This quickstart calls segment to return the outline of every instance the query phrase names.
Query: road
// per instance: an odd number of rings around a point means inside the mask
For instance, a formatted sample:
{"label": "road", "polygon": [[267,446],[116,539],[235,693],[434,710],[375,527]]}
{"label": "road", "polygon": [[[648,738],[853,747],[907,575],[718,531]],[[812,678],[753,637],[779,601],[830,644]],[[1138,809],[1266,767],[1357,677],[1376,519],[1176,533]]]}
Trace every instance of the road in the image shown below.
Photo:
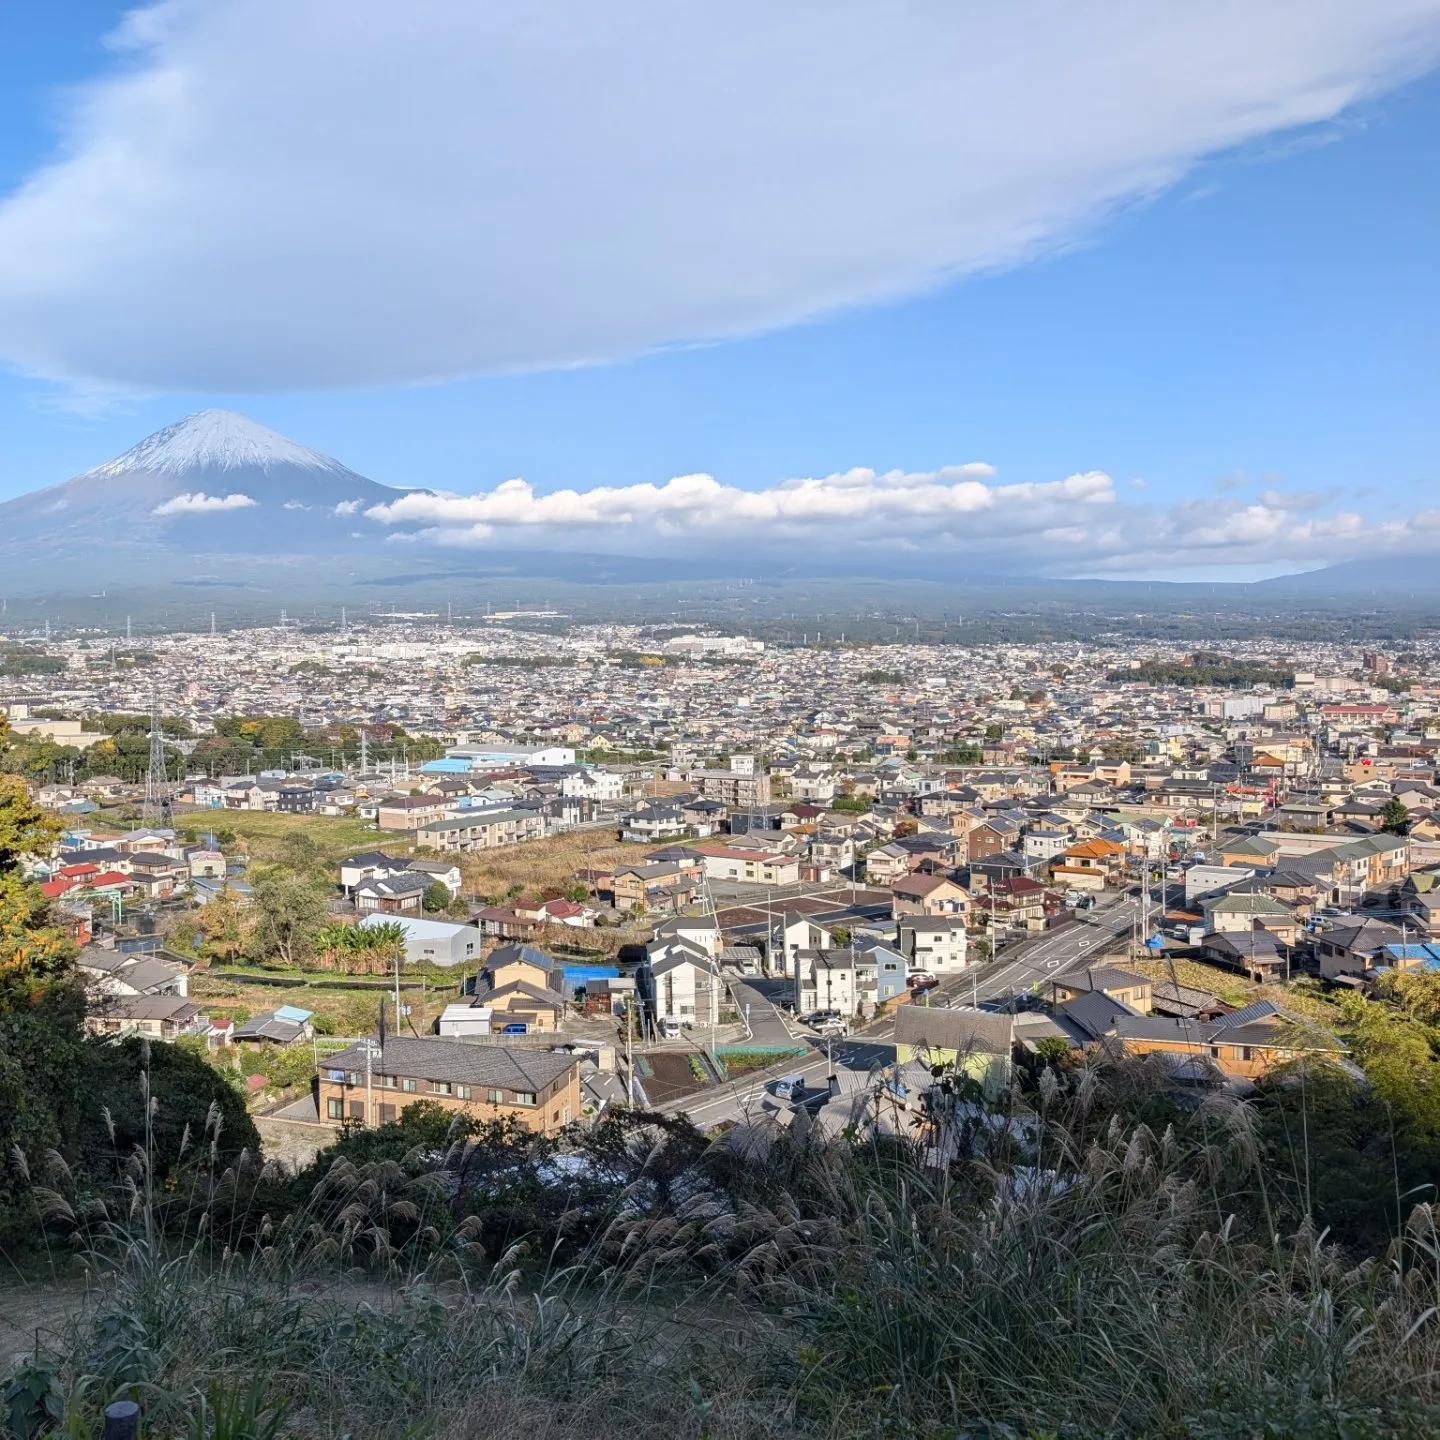
{"label": "road", "polygon": [[1118,939],[1129,935],[1139,912],[1139,898],[1127,895],[1106,899],[1076,922],[1010,945],[993,961],[966,970],[963,974],[943,980],[932,994],[931,1004],[972,1005],[1024,995],[1111,948]]}
{"label": "road", "polygon": [[[1023,995],[1108,950],[1130,933],[1139,905],[1138,897],[1114,896],[1105,898],[1081,920],[1057,930],[1015,942],[994,960],[946,980],[930,992],[930,1005],[961,1006],[1006,1000]],[[731,982],[732,993],[741,1006],[748,1004],[752,1038],[757,1045],[808,1043],[813,1053],[797,1060],[786,1071],[803,1075],[810,1089],[825,1089],[833,1064],[862,1069],[894,1062],[893,1017],[888,1017],[854,1035],[826,1043],[779,1011],[773,1001],[790,992],[788,982],[781,980],[738,979]],[[776,1107],[766,1090],[769,1079],[743,1080],[660,1107],[676,1113],[685,1113],[702,1129]]]}

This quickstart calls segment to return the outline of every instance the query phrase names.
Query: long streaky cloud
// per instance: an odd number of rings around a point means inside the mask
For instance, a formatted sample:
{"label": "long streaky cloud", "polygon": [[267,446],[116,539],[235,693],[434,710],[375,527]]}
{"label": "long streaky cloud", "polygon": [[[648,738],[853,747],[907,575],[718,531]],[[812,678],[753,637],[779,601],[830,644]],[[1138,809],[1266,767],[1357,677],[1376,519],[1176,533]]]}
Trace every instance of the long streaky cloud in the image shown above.
{"label": "long streaky cloud", "polygon": [[268,391],[435,380],[481,373],[602,361],[678,342],[742,334],[925,287],[1068,243],[1118,203],[1162,190],[1208,152],[1323,119],[1430,66],[1440,44],[1440,0],[1085,0],[785,0],[538,0],[524,5],[492,0],[170,0],[134,11],[116,38],[125,66],[72,95],[60,155],[0,203],[0,357],[32,372],[99,387]]}

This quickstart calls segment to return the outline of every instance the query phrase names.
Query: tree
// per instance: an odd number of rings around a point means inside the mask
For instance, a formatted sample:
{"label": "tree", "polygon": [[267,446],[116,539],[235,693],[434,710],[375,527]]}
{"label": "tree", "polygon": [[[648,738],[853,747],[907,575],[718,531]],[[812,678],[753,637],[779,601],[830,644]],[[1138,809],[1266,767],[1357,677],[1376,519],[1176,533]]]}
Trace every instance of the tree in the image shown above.
{"label": "tree", "polygon": [[302,964],[313,952],[315,940],[327,920],[325,899],[309,884],[281,871],[273,871],[256,882],[252,893],[256,920],[252,943],[254,953],[261,959],[278,959],[287,966]]}
{"label": "tree", "polygon": [[1392,798],[1385,803],[1381,813],[1382,824],[1385,832],[1396,835],[1405,835],[1408,830],[1409,810],[1397,796]]}
{"label": "tree", "polygon": [[422,896],[422,904],[425,911],[431,913],[442,913],[449,909],[452,899],[449,889],[443,882],[436,880],[427,887]]}
{"label": "tree", "polygon": [[76,1127],[83,1086],[81,1057],[84,998],[73,968],[74,949],[62,931],[50,922],[42,892],[26,884],[19,870],[22,855],[47,852],[60,826],[35,806],[24,783],[15,776],[0,775],[0,1241],[30,1229],[33,1213],[23,1198],[23,1174],[11,1160],[14,1150],[31,1159],[50,1148],[63,1148]]}

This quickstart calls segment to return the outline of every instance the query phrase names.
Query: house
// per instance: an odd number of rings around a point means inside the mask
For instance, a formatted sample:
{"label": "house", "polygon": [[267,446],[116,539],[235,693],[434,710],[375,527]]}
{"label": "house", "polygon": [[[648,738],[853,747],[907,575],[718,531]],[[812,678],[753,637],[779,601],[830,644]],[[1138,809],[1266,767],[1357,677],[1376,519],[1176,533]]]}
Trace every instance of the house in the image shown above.
{"label": "house", "polygon": [[339,883],[342,894],[351,895],[362,882],[376,876],[386,876],[404,871],[409,865],[408,859],[390,856],[380,851],[368,851],[342,859],[339,868]]}
{"label": "house", "polygon": [[[656,862],[616,867],[611,877],[609,894],[615,907],[620,910],[637,909],[666,912],[673,912],[690,903],[694,896],[701,871],[699,866],[688,861],[674,862]],[[604,891],[598,891],[602,900],[606,898]]]}
{"label": "house", "polygon": [[1211,963],[1242,972],[1260,984],[1287,978],[1289,971],[1288,951],[1282,947],[1276,935],[1264,928],[1249,931],[1213,932],[1204,936],[1201,943],[1203,958]]}
{"label": "house", "polygon": [[800,862],[797,856],[766,850],[729,847],[703,852],[704,875],[708,880],[747,883],[771,886],[784,886],[798,883]]}
{"label": "house", "polygon": [[1315,946],[1321,974],[1327,979],[1348,976],[1370,977],[1377,967],[1386,963],[1382,955],[1387,947],[1405,944],[1407,938],[1399,928],[1386,922],[1368,918],[1352,924],[1341,924],[1316,936]]}
{"label": "house", "polygon": [[416,843],[441,852],[453,851],[472,852],[506,847],[545,837],[545,816],[537,809],[507,808],[463,814],[454,818],[432,820],[416,827]]}
{"label": "house", "polygon": [[357,1045],[324,1060],[319,1067],[318,1102],[327,1121],[379,1125],[397,1120],[407,1105],[426,1099],[446,1110],[484,1120],[513,1120],[532,1132],[553,1136],[581,1115],[580,1063],[573,1055],[431,1037],[411,1038],[389,1035],[364,1047]]}
{"label": "house", "polygon": [[209,848],[196,848],[185,852],[191,879],[223,879],[227,872],[227,859],[220,850]]}
{"label": "house", "polygon": [[795,958],[802,949],[829,948],[833,942],[832,932],[806,915],[789,913],[770,922],[768,933],[768,962],[771,975],[782,975],[793,979],[795,972]]}
{"label": "house", "polygon": [[1009,1085],[1014,1041],[1014,1017],[990,1013],[972,1009],[934,1009],[921,1005],[906,1005],[896,1011],[895,1034],[897,1061],[902,1066],[917,1060],[929,1065],[947,1065],[977,1082],[991,1100],[999,1097]]}
{"label": "house", "polygon": [[868,882],[880,885],[888,885],[910,873],[911,869],[907,852],[899,844],[892,843],[875,848],[865,859],[865,875]]}
{"label": "house", "polygon": [[1338,1061],[1344,1058],[1344,1048],[1332,1035],[1298,1023],[1270,1000],[1263,1000],[1209,1020],[1155,1015],[1141,1016],[1113,1006],[1108,1016],[1099,1015],[1099,1006],[1081,1018],[1072,1004],[1061,1010],[1100,1044],[1113,1044],[1134,1055],[1159,1054],[1174,1078],[1193,1083],[1257,1079],[1273,1066],[1302,1056]]}
{"label": "house", "polygon": [[356,886],[352,893],[357,911],[361,914],[377,913],[391,915],[412,912],[418,914],[423,910],[423,897],[431,882],[427,875],[406,871],[402,871],[385,876],[372,876]]}
{"label": "house", "polygon": [[1051,875],[1053,882],[1064,882],[1074,889],[1102,890],[1110,879],[1120,873],[1125,861],[1125,847],[1118,843],[1097,837],[1078,842],[1068,847],[1051,865]]}
{"label": "house", "polygon": [[1101,993],[1113,1000],[1122,1002],[1140,1015],[1151,1012],[1153,1000],[1152,981],[1145,976],[1113,966],[1099,966],[1068,973],[1051,982],[1050,993],[1052,1004],[1063,1004],[1090,993]]}
{"label": "house", "polygon": [[898,923],[898,947],[907,958],[911,967],[940,975],[958,972],[966,967],[968,942],[965,917],[957,915],[938,915],[934,916],[907,916]]}
{"label": "house", "polygon": [[459,865],[453,861],[436,859],[414,858],[406,862],[406,869],[410,872],[425,876],[429,883],[442,883],[454,898],[459,895],[463,884],[463,877]]}
{"label": "house", "polygon": [[385,924],[398,924],[405,933],[405,959],[409,962],[425,961],[443,967],[465,964],[478,956],[482,941],[479,929],[473,925],[427,919],[409,914],[371,913],[358,922],[362,929]]}
{"label": "house", "polygon": [[909,999],[909,963],[905,954],[893,944],[881,940],[877,937],[861,935],[852,939],[852,947],[859,960],[856,983],[862,1014],[868,1005],[880,1005]]}
{"label": "house", "polygon": [[[798,1013],[832,1009],[845,1018],[858,1014],[860,1000],[857,975],[862,963],[862,953],[850,947],[800,949],[795,956],[792,975],[795,1007]],[[873,965],[868,965],[872,975],[873,984]]]}
{"label": "house", "polygon": [[198,1006],[182,995],[170,993],[143,994],[125,994],[93,989],[87,999],[84,1027],[87,1033],[98,1035],[140,1034],[167,1041],[205,1030],[209,1019],[202,1014]]}
{"label": "house", "polygon": [[908,916],[968,915],[972,902],[969,893],[954,881],[939,876],[911,875],[897,881],[891,886],[892,904],[892,918],[898,919]]}
{"label": "house", "polygon": [[247,1021],[236,1025],[231,1038],[233,1043],[270,1043],[287,1046],[310,1041],[314,1039],[313,1013],[297,1007],[284,1005],[271,1012],[256,1014]]}
{"label": "house", "polygon": [[1245,891],[1238,887],[1201,901],[1207,932],[1232,934],[1261,929],[1268,930],[1284,945],[1293,945],[1296,941],[1300,921],[1286,904],[1270,895]]}
{"label": "house", "polygon": [[477,975],[473,988],[473,1007],[490,1009],[492,1033],[552,1033],[563,1026],[566,1002],[563,990],[563,971],[548,954],[531,945],[513,944],[495,948]]}
{"label": "house", "polygon": [[645,1016],[653,1026],[667,1020],[686,1027],[697,1025],[712,1026],[718,1023],[725,986],[718,961],[701,948],[684,939],[653,941],[647,946],[646,957],[636,972],[637,990]]}
{"label": "house", "polygon": [[184,998],[188,993],[188,977],[185,971],[141,954],[123,952],[98,946],[90,946],[83,949],[76,963],[90,990],[97,993],[125,996],[156,995],[172,995]]}

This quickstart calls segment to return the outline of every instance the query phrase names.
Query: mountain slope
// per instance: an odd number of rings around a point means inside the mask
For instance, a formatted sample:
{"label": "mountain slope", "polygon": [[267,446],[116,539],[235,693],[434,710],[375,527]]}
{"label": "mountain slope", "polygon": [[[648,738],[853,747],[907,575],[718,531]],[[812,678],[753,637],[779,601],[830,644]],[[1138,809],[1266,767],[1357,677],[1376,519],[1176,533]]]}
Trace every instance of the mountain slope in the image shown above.
{"label": "mountain slope", "polygon": [[0,505],[0,557],[8,569],[84,565],[88,573],[118,578],[165,559],[259,555],[309,555],[375,551],[383,542],[383,533],[357,516],[367,506],[394,500],[402,492],[380,485],[244,416],[214,409],[198,412],[150,436],[124,454],[77,477]]}

